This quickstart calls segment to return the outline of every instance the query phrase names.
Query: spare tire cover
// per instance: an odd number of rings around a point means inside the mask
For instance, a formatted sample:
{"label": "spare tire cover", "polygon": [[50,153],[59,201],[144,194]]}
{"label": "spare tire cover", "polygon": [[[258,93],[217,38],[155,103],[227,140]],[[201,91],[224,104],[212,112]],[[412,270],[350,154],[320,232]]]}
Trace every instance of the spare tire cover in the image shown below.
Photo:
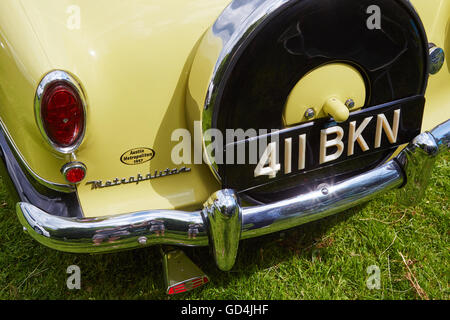
{"label": "spare tire cover", "polygon": [[[298,81],[310,71],[325,64],[340,62],[351,65],[361,73],[366,84],[366,100],[364,108],[378,105],[411,96],[424,95],[428,78],[427,41],[422,23],[410,3],[405,0],[300,0],[296,1],[279,1],[279,6],[254,24],[227,55],[219,69],[220,83],[214,83],[214,107],[209,110],[211,126],[225,133],[225,129],[281,129],[283,109],[290,93]],[[218,165],[218,172],[224,188],[233,188],[260,202],[266,203],[288,197],[330,180],[337,181],[377,166],[393,153],[385,150],[342,163],[308,172],[299,173],[277,183],[268,183],[247,190],[239,181],[239,175],[230,176],[229,164]],[[367,9],[377,5],[381,14],[381,29],[369,28],[367,23],[370,15]],[[231,20],[225,24],[223,15],[214,25],[213,32],[219,35],[229,33]],[[234,1],[228,10],[248,9],[249,1]]]}

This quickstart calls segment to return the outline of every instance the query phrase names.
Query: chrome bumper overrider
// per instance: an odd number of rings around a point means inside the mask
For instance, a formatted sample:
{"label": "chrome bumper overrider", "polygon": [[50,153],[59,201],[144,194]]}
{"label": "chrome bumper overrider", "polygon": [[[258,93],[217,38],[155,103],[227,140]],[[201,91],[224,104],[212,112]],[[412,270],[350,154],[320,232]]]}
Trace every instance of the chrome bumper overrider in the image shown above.
{"label": "chrome bumper overrider", "polygon": [[436,156],[441,152],[445,152],[449,149],[450,139],[450,119],[430,132],[423,133],[417,137],[394,159],[377,168],[337,184],[324,186],[317,190],[272,204],[249,207],[241,207],[238,194],[231,190],[221,190],[213,194],[205,203],[203,210],[191,212],[168,210],[155,210],[125,214],[100,218],[68,218],[51,215],[26,202],[17,202],[16,211],[20,221],[28,233],[39,242],[52,248],[69,252],[98,253],[129,249],[159,244],[185,246],[212,246],[217,265],[222,270],[230,270],[234,264],[238,248],[239,240],[263,235],[293,227],[334,214],[369,200],[391,189],[399,188],[399,200],[409,205],[421,199],[427,185]]}

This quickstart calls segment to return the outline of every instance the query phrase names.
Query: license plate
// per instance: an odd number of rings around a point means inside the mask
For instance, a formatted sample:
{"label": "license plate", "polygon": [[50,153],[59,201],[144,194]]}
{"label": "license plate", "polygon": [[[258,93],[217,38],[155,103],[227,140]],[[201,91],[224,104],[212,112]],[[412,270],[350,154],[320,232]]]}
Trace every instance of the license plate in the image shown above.
{"label": "license plate", "polygon": [[[393,150],[400,145],[407,143],[420,134],[425,100],[423,96],[415,96],[389,103],[364,109],[352,113],[347,121],[338,123],[331,119],[320,119],[297,126],[229,144],[225,146],[225,154],[232,149],[235,155],[245,150],[245,163],[226,164],[221,167],[224,187],[243,190],[283,179],[290,176],[315,170],[347,161],[363,161],[366,156],[382,151]],[[258,151],[257,159],[251,156],[251,152],[255,153],[255,145]]]}

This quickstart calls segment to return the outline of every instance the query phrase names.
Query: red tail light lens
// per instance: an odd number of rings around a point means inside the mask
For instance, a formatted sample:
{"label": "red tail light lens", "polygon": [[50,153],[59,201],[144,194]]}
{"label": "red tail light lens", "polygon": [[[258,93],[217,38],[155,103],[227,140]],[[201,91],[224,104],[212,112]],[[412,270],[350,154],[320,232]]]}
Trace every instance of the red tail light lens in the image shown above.
{"label": "red tail light lens", "polygon": [[83,102],[75,89],[67,83],[62,81],[58,81],[53,83],[46,88],[43,94],[41,108],[41,112],[42,126],[52,143],[61,148],[65,148],[70,147],[76,144],[80,138],[84,130],[85,119]]}
{"label": "red tail light lens", "polygon": [[66,164],[61,168],[61,172],[65,178],[67,182],[74,184],[78,184],[79,183],[85,178],[86,172],[86,166],[81,162],[71,162]]}
{"label": "red tail light lens", "polygon": [[66,174],[66,178],[68,182],[73,183],[77,183],[81,182],[84,178],[85,174],[85,171],[81,168],[72,168],[74,169],[69,169]]}
{"label": "red tail light lens", "polygon": [[200,277],[196,278],[180,283],[177,284],[170,287],[167,292],[170,295],[172,295],[189,291],[201,286],[202,285],[206,284],[209,280],[205,275],[204,277]]}

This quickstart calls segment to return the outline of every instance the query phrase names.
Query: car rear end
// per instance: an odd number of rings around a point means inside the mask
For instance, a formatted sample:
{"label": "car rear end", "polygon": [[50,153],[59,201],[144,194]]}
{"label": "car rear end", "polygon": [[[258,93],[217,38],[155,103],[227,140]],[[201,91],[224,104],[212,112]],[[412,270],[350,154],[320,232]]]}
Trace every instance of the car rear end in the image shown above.
{"label": "car rear end", "polygon": [[[218,267],[226,272],[234,266],[240,240],[284,230],[346,210],[390,190],[398,190],[399,199],[409,204],[421,199],[437,154],[449,150],[450,73],[442,52],[449,50],[447,22],[450,16],[450,4],[435,0],[444,7],[439,11],[416,0],[416,11],[407,1],[344,1],[338,5],[300,1],[173,1],[164,4],[159,1],[78,1],[75,6],[65,1],[2,1],[0,13],[0,68],[4,75],[0,78],[1,124],[2,177],[7,177],[20,222],[34,239],[54,249],[78,253],[100,253],[151,246],[210,246]],[[187,290],[208,282],[208,278],[193,266],[193,271],[169,283],[168,292]],[[361,10],[376,4],[381,9],[384,34],[365,23],[377,11]],[[185,258],[174,250],[165,252],[166,270],[173,270],[168,261],[186,265]],[[329,25],[316,24],[318,20],[330,21]],[[239,152],[244,150],[243,162],[239,162]]]}

